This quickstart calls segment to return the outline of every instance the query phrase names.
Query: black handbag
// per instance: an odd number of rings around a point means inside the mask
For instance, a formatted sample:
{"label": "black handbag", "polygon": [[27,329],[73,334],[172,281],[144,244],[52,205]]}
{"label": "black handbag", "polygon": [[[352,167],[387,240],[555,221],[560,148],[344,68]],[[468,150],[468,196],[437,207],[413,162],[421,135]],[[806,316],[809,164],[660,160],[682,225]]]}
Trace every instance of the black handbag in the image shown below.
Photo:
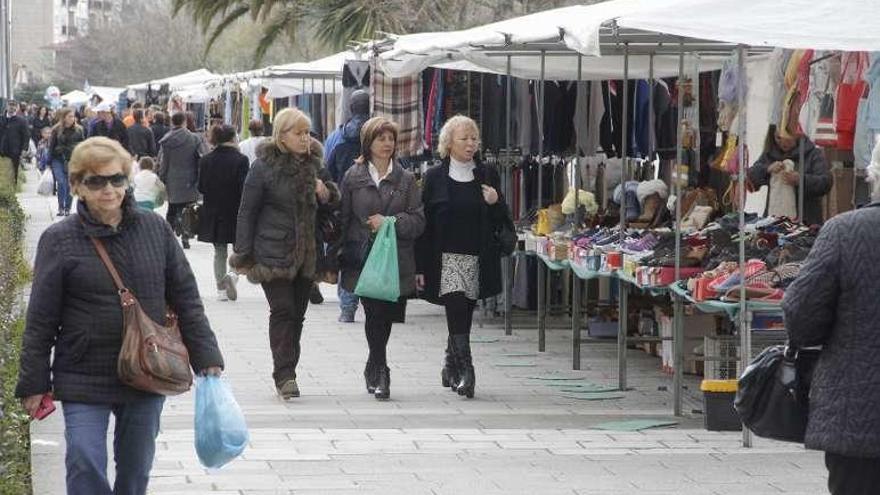
{"label": "black handbag", "polygon": [[809,415],[809,391],[813,370],[820,354],[818,349],[798,349],[788,346],[778,345],[766,348],[751,362],[739,380],[734,406],[744,425],[760,437],[803,444]]}

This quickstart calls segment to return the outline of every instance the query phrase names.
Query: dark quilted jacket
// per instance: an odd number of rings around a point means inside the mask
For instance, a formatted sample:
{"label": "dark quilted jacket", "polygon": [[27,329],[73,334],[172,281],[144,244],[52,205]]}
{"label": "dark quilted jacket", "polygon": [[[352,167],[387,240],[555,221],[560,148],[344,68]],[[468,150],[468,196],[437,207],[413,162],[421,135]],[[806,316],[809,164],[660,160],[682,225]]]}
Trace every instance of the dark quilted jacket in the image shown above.
{"label": "dark quilted jacket", "polygon": [[[211,366],[223,366],[223,358],[204,312],[191,268],[169,225],[153,212],[137,208],[130,195],[125,200],[123,221],[116,230],[92,220],[82,202],[78,202],[78,213],[52,225],[41,235],[34,264],[34,279],[28,308],[16,397],[23,397],[40,394],[52,390],[57,400],[93,403],[120,403],[143,397],[147,394],[123,385],[117,377],[117,360],[122,340],[123,320],[117,292],[111,277],[99,258],[88,236],[101,237],[124,282],[131,289],[149,316],[158,322],[164,321],[166,301],[177,312],[182,335],[189,352],[192,367],[197,371]],[[54,347],[54,358],[50,364],[50,353]]]}
{"label": "dark quilted jacket", "polygon": [[854,457],[880,457],[880,301],[880,206],[877,202],[869,207],[837,216],[824,225],[799,276],[787,291],[783,304],[786,326],[792,343],[799,346],[823,344],[824,348],[816,369],[810,393],[810,414],[805,443],[808,448]]}

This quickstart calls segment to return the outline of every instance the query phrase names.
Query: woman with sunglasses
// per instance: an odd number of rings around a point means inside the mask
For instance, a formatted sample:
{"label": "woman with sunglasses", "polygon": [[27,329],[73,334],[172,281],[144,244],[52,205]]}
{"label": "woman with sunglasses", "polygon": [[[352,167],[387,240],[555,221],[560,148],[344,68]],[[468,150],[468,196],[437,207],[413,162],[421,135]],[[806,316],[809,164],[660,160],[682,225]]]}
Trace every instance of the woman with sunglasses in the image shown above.
{"label": "woman with sunglasses", "polygon": [[[203,374],[220,375],[224,362],[214,334],[205,315],[193,273],[169,225],[159,216],[137,206],[127,184],[133,158],[118,142],[105,137],[93,137],[75,147],[69,163],[70,182],[78,198],[77,213],[49,227],[40,237],[34,267],[34,278],[27,314],[16,394],[31,417],[42,417],[39,407],[48,393],[61,402],[65,425],[67,494],[72,495],[119,493],[138,495],[146,493],[164,397],[125,386],[117,376],[117,361],[122,345],[123,319],[118,292],[91,239],[101,239],[126,286],[135,294],[145,312],[155,321],[165,321],[166,307],[176,312],[192,368]],[[114,455],[116,469],[115,486],[109,484],[107,472],[107,433],[110,413],[115,416]]]}

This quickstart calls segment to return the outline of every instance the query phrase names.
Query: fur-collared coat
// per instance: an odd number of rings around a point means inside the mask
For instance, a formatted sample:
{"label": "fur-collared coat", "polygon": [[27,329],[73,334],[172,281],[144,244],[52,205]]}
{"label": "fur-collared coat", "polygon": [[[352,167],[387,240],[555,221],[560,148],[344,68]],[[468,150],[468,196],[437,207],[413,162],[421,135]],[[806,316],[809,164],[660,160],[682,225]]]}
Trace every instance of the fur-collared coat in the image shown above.
{"label": "fur-collared coat", "polygon": [[[261,143],[257,149],[257,157],[246,178],[237,220],[236,240],[230,262],[232,267],[246,272],[248,280],[255,284],[278,279],[292,280],[299,276],[315,279],[318,254],[316,235],[316,219],[319,209],[338,209],[340,198],[339,190],[322,164],[323,148],[317,140],[312,138],[309,155],[298,155],[282,151],[271,141]],[[319,205],[316,196],[316,179],[321,179],[331,192],[328,204]]]}

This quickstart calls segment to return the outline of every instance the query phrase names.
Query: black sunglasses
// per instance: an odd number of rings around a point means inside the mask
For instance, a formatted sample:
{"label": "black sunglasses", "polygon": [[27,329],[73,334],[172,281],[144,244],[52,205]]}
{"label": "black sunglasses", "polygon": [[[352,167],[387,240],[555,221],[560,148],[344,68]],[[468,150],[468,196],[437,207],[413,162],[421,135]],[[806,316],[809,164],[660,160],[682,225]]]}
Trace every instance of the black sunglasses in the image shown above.
{"label": "black sunglasses", "polygon": [[106,176],[102,175],[91,175],[83,178],[82,183],[89,189],[93,191],[98,191],[106,187],[108,183],[116,188],[125,187],[128,182],[128,177],[124,174],[115,174]]}

